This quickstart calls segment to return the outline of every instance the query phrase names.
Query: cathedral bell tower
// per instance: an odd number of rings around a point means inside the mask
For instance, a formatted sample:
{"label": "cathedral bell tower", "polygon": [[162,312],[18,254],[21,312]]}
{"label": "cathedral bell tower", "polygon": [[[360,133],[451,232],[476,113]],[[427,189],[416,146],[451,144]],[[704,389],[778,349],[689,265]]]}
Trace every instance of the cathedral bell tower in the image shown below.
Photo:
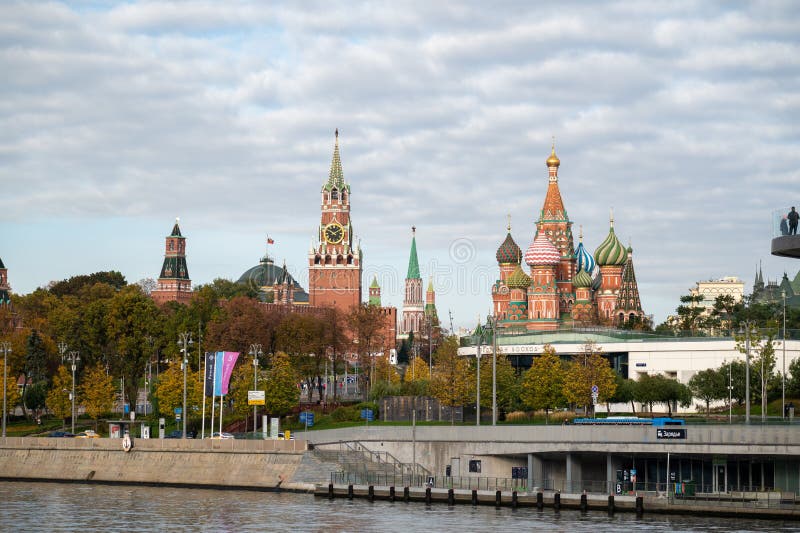
{"label": "cathedral bell tower", "polygon": [[312,247],[309,253],[309,305],[314,306],[322,306],[335,307],[344,311],[361,303],[362,295],[362,254],[360,246],[354,247],[353,229],[350,218],[350,186],[344,180],[339,151],[338,128],[335,133],[335,146],[328,180],[323,186],[321,192],[321,220],[316,238],[312,240]]}

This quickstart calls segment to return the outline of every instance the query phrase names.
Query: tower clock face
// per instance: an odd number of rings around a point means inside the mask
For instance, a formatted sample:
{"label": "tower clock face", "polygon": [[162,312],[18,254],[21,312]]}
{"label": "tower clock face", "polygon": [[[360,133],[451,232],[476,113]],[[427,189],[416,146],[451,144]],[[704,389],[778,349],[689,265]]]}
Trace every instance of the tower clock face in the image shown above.
{"label": "tower clock face", "polygon": [[332,223],[327,225],[324,231],[324,234],[326,241],[332,244],[337,244],[343,240],[344,234],[344,228],[337,223]]}

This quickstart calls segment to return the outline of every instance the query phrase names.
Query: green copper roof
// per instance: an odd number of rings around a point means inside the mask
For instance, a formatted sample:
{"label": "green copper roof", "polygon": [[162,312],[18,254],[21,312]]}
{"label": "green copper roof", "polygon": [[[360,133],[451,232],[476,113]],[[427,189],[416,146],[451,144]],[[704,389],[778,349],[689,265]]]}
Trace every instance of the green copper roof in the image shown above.
{"label": "green copper roof", "polygon": [[427,292],[432,293],[430,292],[435,292],[432,280],[432,276],[430,279],[429,277],[429,283],[427,287]]}
{"label": "green copper roof", "polygon": [[350,191],[349,185],[346,184],[344,180],[342,167],[339,150],[338,139],[338,129],[335,130],[335,146],[330,169],[329,178],[322,190],[326,190],[331,191],[334,187],[341,191],[342,190]]}
{"label": "green copper roof", "polygon": [[380,286],[377,281],[377,277],[375,276],[374,275],[372,283],[370,284],[370,288],[380,288]]}
{"label": "green copper roof", "polygon": [[177,218],[173,228],[170,236],[173,237],[182,237]]}
{"label": "green copper roof", "polygon": [[412,228],[412,240],[410,256],[408,270],[406,279],[421,279],[419,266],[416,246],[415,235],[415,228]]}

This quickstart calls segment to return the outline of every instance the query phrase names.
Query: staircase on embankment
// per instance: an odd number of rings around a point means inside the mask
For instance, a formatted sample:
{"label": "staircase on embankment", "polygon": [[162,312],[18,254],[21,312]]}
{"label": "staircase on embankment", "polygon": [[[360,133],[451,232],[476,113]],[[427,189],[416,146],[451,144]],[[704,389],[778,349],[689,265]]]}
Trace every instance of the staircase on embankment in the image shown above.
{"label": "staircase on embankment", "polygon": [[360,442],[342,442],[329,448],[318,447],[313,450],[312,455],[322,464],[339,466],[336,470],[331,470],[328,477],[331,483],[394,486],[421,486],[431,474],[428,470],[418,464],[403,463],[387,452],[370,450]]}

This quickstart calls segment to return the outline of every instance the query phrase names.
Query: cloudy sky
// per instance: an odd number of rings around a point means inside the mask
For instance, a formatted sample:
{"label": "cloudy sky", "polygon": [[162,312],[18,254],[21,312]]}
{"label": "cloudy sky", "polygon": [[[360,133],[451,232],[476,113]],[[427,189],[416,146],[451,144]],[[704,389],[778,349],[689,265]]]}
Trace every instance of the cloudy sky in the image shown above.
{"label": "cloudy sky", "polygon": [[0,253],[15,293],[26,293],[53,280],[106,269],[120,270],[130,282],[159,275],[165,236],[178,216],[187,239],[189,272],[195,284],[221,277],[235,279],[262,256],[267,233],[277,241],[271,252],[307,287],[307,250],[319,222],[320,187],[328,176],[335,128],[339,128],[343,169],[352,189],[352,218],[365,255],[365,285],[377,273],[387,304],[401,306],[412,224],[416,225],[422,275],[434,274],[440,317],[451,311],[457,328],[490,311],[489,285],[498,276],[494,253],[505,236],[506,214],[511,214],[514,238],[524,249],[530,241],[547,186],[546,158],[555,135],[562,195],[572,222],[583,227],[585,245],[593,252],[608,233],[609,209],[613,207],[617,234],[632,245],[644,309],[660,323],[696,281],[734,275],[751,286],[756,265],[763,260],[765,277],[795,276],[800,264],[770,256],[771,212],[800,202],[800,4],[793,2],[698,2],[635,2],[174,2],[1,3],[0,10]]}

